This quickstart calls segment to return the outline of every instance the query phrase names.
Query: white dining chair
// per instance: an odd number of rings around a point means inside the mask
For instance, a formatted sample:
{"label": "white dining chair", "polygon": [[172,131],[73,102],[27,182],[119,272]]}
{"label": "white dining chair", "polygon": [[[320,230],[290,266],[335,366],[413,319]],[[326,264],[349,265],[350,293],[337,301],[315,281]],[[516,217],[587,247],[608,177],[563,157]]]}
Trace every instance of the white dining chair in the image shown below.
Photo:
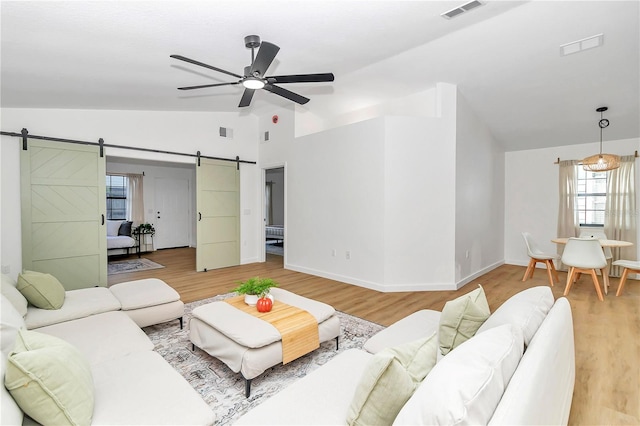
{"label": "white dining chair", "polygon": [[613,265],[620,266],[624,268],[616,294],[616,296],[620,296],[626,282],[629,273],[640,273],[640,261],[625,260],[621,259],[614,262],[613,261]]}
{"label": "white dining chair", "polygon": [[[603,272],[603,285],[606,294],[608,292],[609,282],[609,273],[613,256],[612,253],[611,247],[602,247],[605,257],[607,261],[607,267],[605,268],[605,272]],[[604,232],[600,231],[586,230],[582,230],[579,236],[581,238],[589,238],[601,240],[608,240],[607,236]]]}
{"label": "white dining chair", "polygon": [[558,274],[554,264],[554,260],[560,257],[556,254],[546,253],[541,250],[529,232],[523,232],[522,235],[525,241],[530,261],[524,275],[522,280],[523,282],[532,277],[536,268],[536,263],[545,263],[549,280],[551,286],[554,286],[554,281],[552,274],[555,276],[555,281],[559,282]]}
{"label": "white dining chair", "polygon": [[599,300],[604,301],[597,275],[596,270],[600,270],[603,275],[606,273],[605,269],[607,265],[607,261],[598,239],[584,238],[569,238],[563,252],[562,259],[562,263],[569,267],[564,295],[567,296],[578,274],[585,273],[591,275]]}

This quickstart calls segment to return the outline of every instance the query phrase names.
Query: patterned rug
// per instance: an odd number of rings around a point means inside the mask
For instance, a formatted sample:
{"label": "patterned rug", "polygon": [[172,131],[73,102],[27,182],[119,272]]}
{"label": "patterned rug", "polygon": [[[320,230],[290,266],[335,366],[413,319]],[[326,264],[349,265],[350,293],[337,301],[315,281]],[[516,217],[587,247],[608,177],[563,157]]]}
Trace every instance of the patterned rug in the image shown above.
{"label": "patterned rug", "polygon": [[137,259],[132,259],[119,261],[109,262],[107,266],[108,266],[108,275],[120,274],[125,273],[136,272],[146,270],[164,268],[164,266],[150,260],[142,258]]}
{"label": "patterned rug", "polygon": [[285,365],[278,365],[269,369],[252,381],[250,398],[245,397],[245,382],[241,374],[233,372],[223,363],[199,349],[192,351],[188,335],[188,327],[192,309],[203,304],[233,296],[235,292],[191,303],[185,305],[184,329],[180,330],[176,321],[143,328],[155,345],[155,350],[185,378],[201,395],[215,413],[217,426],[231,424],[242,415],[289,385],[327,362],[337,354],[351,348],[361,348],[368,338],[385,327],[338,311],[341,324],[340,346],[337,352],[335,339],[322,343],[319,349]]}

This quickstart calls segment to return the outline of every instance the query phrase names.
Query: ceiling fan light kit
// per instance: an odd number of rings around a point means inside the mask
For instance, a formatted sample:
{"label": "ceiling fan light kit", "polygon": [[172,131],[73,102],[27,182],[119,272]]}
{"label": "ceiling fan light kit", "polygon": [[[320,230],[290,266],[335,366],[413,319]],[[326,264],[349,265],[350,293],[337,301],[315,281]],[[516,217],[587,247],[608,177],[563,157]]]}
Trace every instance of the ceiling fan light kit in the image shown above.
{"label": "ceiling fan light kit", "polygon": [[603,118],[603,113],[608,110],[608,107],[600,107],[595,110],[601,114],[601,116],[598,124],[600,129],[600,150],[599,154],[592,155],[582,160],[583,169],[587,171],[601,172],[616,169],[620,167],[620,158],[618,155],[602,153],[602,137],[603,129],[609,126],[609,120]]}
{"label": "ceiling fan light kit", "polygon": [[[238,107],[245,107],[249,106],[256,90],[264,89],[272,93],[290,100],[299,104],[306,104],[310,100],[305,97],[276,85],[276,84],[295,83],[329,82],[334,81],[334,75],[330,73],[272,76],[266,76],[265,73],[273,61],[280,48],[272,43],[260,41],[260,37],[256,35],[245,36],[245,46],[251,50],[251,65],[245,67],[243,76],[179,55],[170,55],[170,57],[232,76],[238,78],[238,81],[177,88],[181,90],[188,90],[241,84],[245,89]],[[255,56],[255,49],[259,47],[258,52]]]}

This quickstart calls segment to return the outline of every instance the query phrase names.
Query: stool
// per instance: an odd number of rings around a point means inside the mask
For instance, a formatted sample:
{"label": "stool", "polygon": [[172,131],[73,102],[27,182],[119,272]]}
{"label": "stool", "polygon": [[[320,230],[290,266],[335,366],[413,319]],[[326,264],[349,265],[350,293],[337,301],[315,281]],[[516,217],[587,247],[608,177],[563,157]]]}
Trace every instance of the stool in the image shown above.
{"label": "stool", "polygon": [[161,280],[156,278],[145,279],[120,283],[112,286],[109,289],[112,293],[120,302],[122,311],[128,315],[140,328],[174,320],[179,318],[181,330],[183,326],[184,304],[180,299],[179,294],[171,287]]}

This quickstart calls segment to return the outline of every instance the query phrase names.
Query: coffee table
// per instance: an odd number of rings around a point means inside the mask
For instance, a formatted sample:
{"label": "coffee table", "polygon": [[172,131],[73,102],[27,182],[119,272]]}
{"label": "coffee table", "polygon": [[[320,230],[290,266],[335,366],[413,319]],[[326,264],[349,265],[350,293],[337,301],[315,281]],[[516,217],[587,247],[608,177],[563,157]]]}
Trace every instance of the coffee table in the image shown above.
{"label": "coffee table", "polygon": [[[273,325],[248,313],[241,311],[225,301],[217,301],[197,307],[193,311],[189,326],[189,335],[193,350],[197,347],[226,364],[232,371],[241,373],[245,380],[245,395],[249,398],[252,380],[267,369],[281,363],[283,359],[281,335]],[[275,303],[281,302],[307,311],[318,321],[319,343],[335,339],[337,350],[340,331],[340,322],[334,308],[324,303],[300,296],[281,288],[272,288],[271,293],[274,297]]]}

